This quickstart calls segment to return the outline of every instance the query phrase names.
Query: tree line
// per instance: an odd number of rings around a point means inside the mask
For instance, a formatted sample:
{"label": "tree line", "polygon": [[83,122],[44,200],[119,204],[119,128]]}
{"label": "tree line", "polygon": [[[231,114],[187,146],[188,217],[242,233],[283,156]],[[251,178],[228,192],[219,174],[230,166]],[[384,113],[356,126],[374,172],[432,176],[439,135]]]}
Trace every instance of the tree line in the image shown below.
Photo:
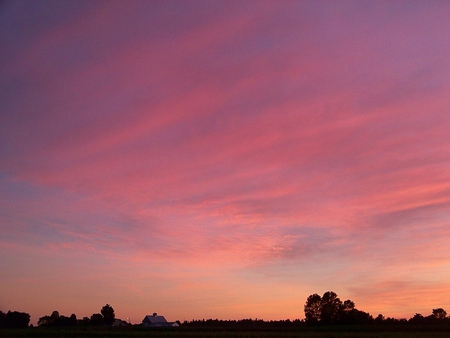
{"label": "tree line", "polygon": [[[60,327],[81,326],[103,326],[101,325],[111,326],[115,320],[115,313],[113,308],[108,303],[101,309],[100,313],[95,313],[88,317],[83,317],[82,319],[78,319],[74,313],[69,317],[62,315],[60,315],[58,311],[53,311],[51,315],[47,315],[38,319],[38,326],[43,327],[55,327],[62,326]],[[25,328],[29,326],[30,316],[28,313],[15,311],[9,311],[6,313],[0,312],[0,328]]]}
{"label": "tree line", "polygon": [[30,319],[30,315],[28,313],[16,311],[9,311],[6,313],[2,313],[4,312],[0,311],[0,328],[21,328],[28,327]]}
{"label": "tree line", "polygon": [[99,313],[95,313],[88,317],[83,317],[83,319],[78,319],[74,313],[69,317],[64,316],[60,315],[58,311],[53,311],[51,315],[47,315],[39,318],[38,322],[38,326],[43,327],[68,326],[101,326],[103,325],[110,326],[114,323],[115,319],[115,313],[113,308],[108,304],[104,305]]}
{"label": "tree line", "polygon": [[[443,308],[434,308],[428,317],[418,313],[408,320],[404,319],[386,318],[381,314],[374,318],[368,313],[357,309],[354,302],[350,300],[341,301],[335,292],[327,291],[321,296],[316,293],[307,297],[304,307],[305,319],[301,320],[297,319],[293,320],[265,321],[261,319],[223,320],[215,319],[185,321],[179,325],[186,328],[204,328],[251,329],[289,328],[322,325],[360,325],[375,324],[379,325],[406,324],[421,325],[442,324],[447,323],[450,327],[450,317]],[[115,321],[115,313],[113,307],[107,304],[101,308],[100,313],[95,313],[90,316],[79,319],[73,314],[69,316],[60,315],[58,311],[54,311],[49,315],[39,318],[38,327],[60,327],[83,326],[111,326]],[[24,328],[29,326],[30,315],[24,312],[12,311],[6,313],[0,312],[0,328]]]}
{"label": "tree line", "polygon": [[305,319],[305,323],[314,325],[347,324],[406,324],[406,323],[423,325],[426,324],[441,324],[446,323],[450,324],[450,317],[447,317],[446,311],[442,308],[433,309],[431,314],[427,316],[417,313],[409,320],[405,319],[386,318],[380,313],[375,319],[368,313],[355,308],[355,303],[349,299],[342,302],[335,292],[329,291],[320,296],[316,293],[308,296],[304,307]]}

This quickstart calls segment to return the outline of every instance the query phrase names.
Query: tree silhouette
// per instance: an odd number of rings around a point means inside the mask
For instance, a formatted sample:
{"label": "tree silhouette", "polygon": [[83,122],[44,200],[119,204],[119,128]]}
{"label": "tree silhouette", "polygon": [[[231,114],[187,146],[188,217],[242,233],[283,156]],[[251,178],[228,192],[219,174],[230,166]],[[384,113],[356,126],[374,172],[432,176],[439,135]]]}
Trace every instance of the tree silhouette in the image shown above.
{"label": "tree silhouette", "polygon": [[103,316],[105,326],[106,325],[111,325],[114,323],[115,317],[114,309],[108,304],[107,304],[101,309],[101,313]]}
{"label": "tree silhouette", "polygon": [[410,323],[417,324],[422,324],[427,322],[427,318],[425,318],[422,314],[418,313],[414,313],[416,314],[411,318],[410,318],[408,322]]}
{"label": "tree silhouette", "polygon": [[321,315],[321,297],[317,294],[313,294],[308,297],[306,302],[304,306],[305,317],[305,321],[308,323],[315,323],[319,322]]}
{"label": "tree silhouette", "polygon": [[361,325],[368,324],[372,323],[374,320],[372,316],[368,313],[367,313],[354,308],[349,310],[349,309],[341,311],[337,323],[342,324],[357,324]]}
{"label": "tree silhouette", "polygon": [[39,325],[37,326],[51,326],[53,323],[51,316],[42,316],[44,317],[40,317],[37,324]]}
{"label": "tree silhouette", "polygon": [[447,314],[445,310],[442,308],[432,309],[432,316],[436,318],[437,319],[445,319]]}
{"label": "tree silhouette", "polygon": [[49,316],[44,316],[39,318],[38,322],[38,326],[48,326],[46,327],[55,326],[64,326],[62,327],[71,326],[75,326],[77,323],[77,319],[75,314],[73,314],[69,317],[64,316],[60,315],[58,311],[53,311],[53,313]]}
{"label": "tree silhouette", "polygon": [[317,294],[310,295],[307,299],[304,307],[306,323],[312,324],[316,323],[325,324],[366,324],[374,321],[373,317],[367,313],[356,309],[354,301],[348,300],[343,302],[340,300],[335,292],[329,291],[324,293],[322,297]]}
{"label": "tree silhouette", "polygon": [[355,307],[355,303],[353,301],[349,300],[345,300],[343,304],[342,309],[344,311],[349,311],[354,309]]}
{"label": "tree silhouette", "polygon": [[5,320],[5,326],[9,328],[27,328],[30,320],[30,315],[27,313],[15,311],[9,311],[6,313]]}
{"label": "tree silhouette", "polygon": [[51,317],[55,322],[58,321],[58,320],[60,316],[58,311],[53,311],[51,315]]}
{"label": "tree silhouette", "polygon": [[92,314],[90,318],[90,325],[96,326],[100,326],[103,325],[104,321],[102,314],[98,313],[94,313],[96,314]]}
{"label": "tree silhouette", "polygon": [[321,302],[321,309],[320,318],[322,323],[326,324],[330,324],[337,321],[339,317],[339,313],[342,307],[342,302],[337,296],[337,294],[331,291],[327,291],[322,297]]}
{"label": "tree silhouette", "polygon": [[0,327],[4,327],[6,322],[6,314],[1,311],[0,312]]}
{"label": "tree silhouette", "polygon": [[385,321],[385,319],[384,315],[380,314],[377,314],[379,315],[375,318],[375,322],[377,323],[381,323]]}
{"label": "tree silhouette", "polygon": [[77,318],[75,314],[71,314],[71,316],[69,318],[69,325],[71,326],[75,326],[77,323]]}

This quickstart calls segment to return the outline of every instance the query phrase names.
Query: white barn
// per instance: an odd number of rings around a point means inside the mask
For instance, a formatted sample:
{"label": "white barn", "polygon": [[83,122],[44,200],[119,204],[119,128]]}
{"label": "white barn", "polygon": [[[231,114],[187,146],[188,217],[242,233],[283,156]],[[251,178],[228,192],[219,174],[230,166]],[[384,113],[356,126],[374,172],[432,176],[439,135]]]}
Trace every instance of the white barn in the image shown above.
{"label": "white barn", "polygon": [[157,313],[153,313],[153,315],[146,315],[144,319],[142,321],[142,326],[147,327],[177,327],[179,326],[177,322],[167,322],[167,321],[164,316],[158,316]]}

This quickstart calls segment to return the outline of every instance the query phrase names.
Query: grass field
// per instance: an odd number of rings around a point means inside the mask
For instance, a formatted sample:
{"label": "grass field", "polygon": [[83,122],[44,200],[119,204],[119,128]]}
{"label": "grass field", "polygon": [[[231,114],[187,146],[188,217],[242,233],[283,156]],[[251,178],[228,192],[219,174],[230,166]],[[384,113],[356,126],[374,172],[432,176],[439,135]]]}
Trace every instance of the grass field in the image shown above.
{"label": "grass field", "polygon": [[304,331],[236,331],[208,330],[156,329],[127,328],[123,329],[117,328],[32,328],[30,329],[0,330],[0,337],[19,337],[42,338],[76,338],[121,337],[143,337],[166,338],[230,338],[234,337],[241,338],[292,338],[296,337],[303,338],[355,338],[359,337],[366,338],[422,338],[426,337],[433,338],[437,338],[450,337],[450,332],[409,331],[366,332],[362,330],[355,332],[342,331],[339,327],[334,331],[324,331],[320,332]]}

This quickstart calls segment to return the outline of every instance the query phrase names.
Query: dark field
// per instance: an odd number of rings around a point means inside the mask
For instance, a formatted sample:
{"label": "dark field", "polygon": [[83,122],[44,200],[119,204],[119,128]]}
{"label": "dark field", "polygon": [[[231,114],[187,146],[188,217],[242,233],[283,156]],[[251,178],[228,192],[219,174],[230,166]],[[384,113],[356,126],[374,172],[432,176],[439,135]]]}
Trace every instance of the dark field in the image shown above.
{"label": "dark field", "polygon": [[428,328],[419,327],[402,330],[398,328],[386,329],[378,329],[361,327],[348,329],[341,327],[323,329],[319,328],[316,329],[291,331],[287,330],[272,330],[266,331],[254,330],[222,330],[218,329],[212,330],[203,329],[199,330],[174,328],[170,329],[145,329],[137,327],[131,328],[40,328],[0,330],[0,337],[61,338],[120,337],[143,337],[166,338],[192,338],[196,337],[203,338],[226,338],[230,337],[247,338],[291,338],[295,337],[304,338],[355,338],[359,337],[376,338],[421,338],[426,337],[435,338],[450,337],[450,332],[446,331],[433,331]]}

